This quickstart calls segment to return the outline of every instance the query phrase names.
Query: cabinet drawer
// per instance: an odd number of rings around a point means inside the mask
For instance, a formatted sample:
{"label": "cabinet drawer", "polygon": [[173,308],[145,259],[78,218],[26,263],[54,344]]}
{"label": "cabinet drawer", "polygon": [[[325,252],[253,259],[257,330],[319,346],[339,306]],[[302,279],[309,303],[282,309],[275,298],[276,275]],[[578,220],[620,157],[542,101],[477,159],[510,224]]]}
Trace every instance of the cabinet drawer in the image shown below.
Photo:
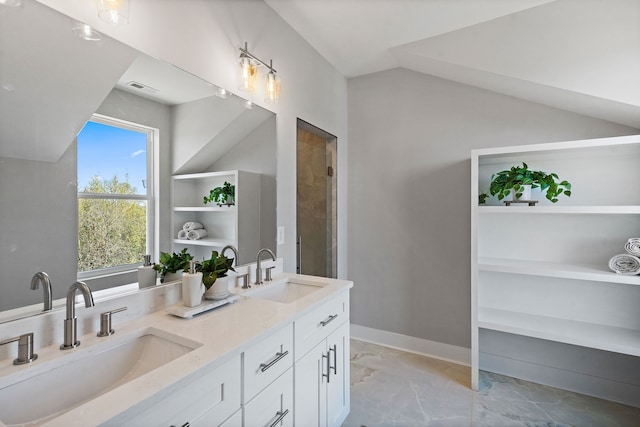
{"label": "cabinet drawer", "polygon": [[244,425],[252,427],[263,426],[269,427],[272,426],[293,426],[293,370],[289,369],[274,382],[247,404],[244,409]]}
{"label": "cabinet drawer", "polygon": [[330,333],[334,331],[349,318],[349,292],[345,292],[298,319],[294,324],[295,338],[295,359],[297,360],[303,356]]}
{"label": "cabinet drawer", "polygon": [[242,427],[242,410],[238,410],[235,414],[221,424],[220,425],[219,416],[215,408],[208,412],[200,418],[194,422],[189,424],[189,427]]}
{"label": "cabinet drawer", "polygon": [[181,426],[188,422],[193,422],[208,412],[215,412],[215,417],[209,418],[211,426],[220,424],[240,408],[240,378],[241,370],[239,356],[205,374],[193,376],[194,380],[183,387],[175,390],[155,404],[122,423],[118,422],[117,425],[136,427],[143,426]]}
{"label": "cabinet drawer", "polygon": [[243,374],[244,380],[244,402],[251,400],[254,396],[277,378],[289,368],[293,365],[293,325],[290,324],[245,351],[244,356]]}

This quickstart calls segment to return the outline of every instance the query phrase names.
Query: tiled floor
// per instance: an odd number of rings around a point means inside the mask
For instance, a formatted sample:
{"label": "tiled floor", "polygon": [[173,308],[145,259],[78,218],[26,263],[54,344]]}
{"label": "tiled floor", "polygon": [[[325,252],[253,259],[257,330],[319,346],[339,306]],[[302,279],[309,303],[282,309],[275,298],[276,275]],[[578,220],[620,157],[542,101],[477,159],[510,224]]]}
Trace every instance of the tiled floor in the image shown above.
{"label": "tiled floor", "polygon": [[640,409],[498,375],[482,372],[480,392],[473,392],[470,388],[470,368],[355,340],[351,340],[351,412],[342,427],[408,426],[541,427],[579,427],[640,426]]}

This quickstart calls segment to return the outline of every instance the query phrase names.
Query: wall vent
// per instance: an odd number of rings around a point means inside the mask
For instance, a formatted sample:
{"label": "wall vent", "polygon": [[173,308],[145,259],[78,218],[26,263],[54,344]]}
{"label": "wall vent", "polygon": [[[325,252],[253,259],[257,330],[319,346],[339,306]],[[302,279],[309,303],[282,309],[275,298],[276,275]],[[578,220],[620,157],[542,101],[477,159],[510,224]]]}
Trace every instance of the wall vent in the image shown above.
{"label": "wall vent", "polygon": [[126,83],[126,85],[135,89],[138,90],[150,93],[156,93],[159,91],[151,87],[135,81],[131,81]]}

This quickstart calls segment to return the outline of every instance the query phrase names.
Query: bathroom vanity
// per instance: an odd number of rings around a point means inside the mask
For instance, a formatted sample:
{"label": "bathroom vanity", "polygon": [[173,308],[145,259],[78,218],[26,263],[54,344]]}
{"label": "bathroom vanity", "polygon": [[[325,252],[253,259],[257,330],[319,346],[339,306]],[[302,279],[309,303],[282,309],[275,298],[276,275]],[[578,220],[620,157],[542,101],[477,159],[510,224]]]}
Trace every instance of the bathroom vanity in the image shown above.
{"label": "bathroom vanity", "polygon": [[[123,297],[105,304],[97,303],[94,310],[78,308],[81,346],[69,351],[59,351],[57,342],[34,348],[40,358],[28,365],[14,366],[10,357],[0,362],[0,397],[0,426],[34,422],[38,425],[55,426],[124,426],[161,425],[172,426],[340,425],[349,413],[349,290],[354,284],[349,281],[283,273],[276,273],[272,282],[246,290],[233,288],[241,297],[235,302],[189,319],[169,315],[166,306],[179,303],[179,282],[152,289],[148,293],[164,294],[165,307],[126,321],[125,312],[136,312],[138,302]],[[131,306],[129,310],[114,316],[113,325],[116,333],[108,337],[96,337],[96,320],[101,312],[119,304]],[[0,325],[0,336],[30,332],[22,329],[38,320],[42,329],[59,327],[59,321],[46,316]],[[13,402],[4,402],[4,396],[13,396]],[[70,396],[68,402],[62,402],[63,396]]]}

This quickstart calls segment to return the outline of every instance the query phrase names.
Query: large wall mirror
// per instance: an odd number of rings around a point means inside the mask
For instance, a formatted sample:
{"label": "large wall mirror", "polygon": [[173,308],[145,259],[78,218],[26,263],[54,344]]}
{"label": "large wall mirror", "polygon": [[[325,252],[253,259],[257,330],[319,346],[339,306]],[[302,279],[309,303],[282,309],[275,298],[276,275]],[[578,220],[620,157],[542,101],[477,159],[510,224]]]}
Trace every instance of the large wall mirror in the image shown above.
{"label": "large wall mirror", "polygon": [[[46,271],[52,279],[54,300],[63,299],[70,285],[78,279],[78,216],[77,135],[95,114],[157,129],[157,201],[155,205],[156,241],[150,250],[156,260],[159,251],[170,252],[173,248],[171,175],[228,170],[241,170],[261,175],[260,233],[255,233],[259,246],[275,249],[276,219],[276,127],[274,114],[256,106],[248,110],[244,100],[236,96],[220,97],[219,88],[169,64],[157,60],[101,33],[98,40],[86,40],[72,30],[78,25],[72,19],[33,0],[23,0],[20,7],[0,6],[0,321],[33,314],[42,308],[42,290],[30,290],[31,279],[36,272]],[[134,272],[117,280],[95,280],[91,286],[95,290],[135,279]],[[240,262],[255,258],[255,254],[243,254],[240,247]]]}

